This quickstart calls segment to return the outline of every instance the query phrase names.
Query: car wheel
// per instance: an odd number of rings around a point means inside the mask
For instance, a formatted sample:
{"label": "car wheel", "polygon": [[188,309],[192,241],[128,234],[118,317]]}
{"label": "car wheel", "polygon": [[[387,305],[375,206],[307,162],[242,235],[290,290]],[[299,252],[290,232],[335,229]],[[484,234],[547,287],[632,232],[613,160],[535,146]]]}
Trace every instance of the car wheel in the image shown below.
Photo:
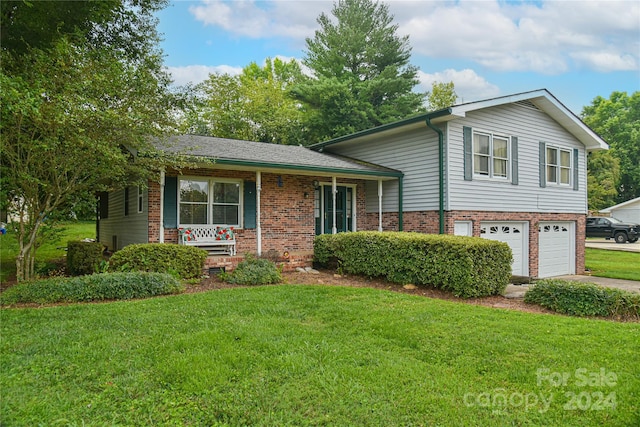
{"label": "car wheel", "polygon": [[616,233],[614,237],[616,243],[617,243],[621,244],[626,242],[627,240],[627,236],[623,233]]}

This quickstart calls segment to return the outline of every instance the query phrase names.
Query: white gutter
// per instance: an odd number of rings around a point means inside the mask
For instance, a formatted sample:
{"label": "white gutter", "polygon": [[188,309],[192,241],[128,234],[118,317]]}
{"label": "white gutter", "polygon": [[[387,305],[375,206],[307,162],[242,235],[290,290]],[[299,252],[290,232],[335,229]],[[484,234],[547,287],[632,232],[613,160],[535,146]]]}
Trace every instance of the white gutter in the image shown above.
{"label": "white gutter", "polygon": [[257,170],[256,175],[256,224],[257,246],[257,253],[259,257],[262,251],[261,232],[261,172]]}
{"label": "white gutter", "polygon": [[165,180],[165,171],[161,169],[160,174],[160,205],[159,210],[160,214],[159,235],[159,243],[164,243],[164,202]]}

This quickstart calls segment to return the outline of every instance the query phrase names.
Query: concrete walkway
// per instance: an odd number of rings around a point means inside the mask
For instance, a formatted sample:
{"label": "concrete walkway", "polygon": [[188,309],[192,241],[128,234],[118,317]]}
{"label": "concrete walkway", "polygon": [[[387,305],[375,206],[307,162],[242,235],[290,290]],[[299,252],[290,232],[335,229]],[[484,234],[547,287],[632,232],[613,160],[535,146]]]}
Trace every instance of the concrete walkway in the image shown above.
{"label": "concrete walkway", "polygon": [[603,249],[610,250],[632,252],[636,252],[640,253],[640,240],[635,243],[629,243],[619,244],[615,243],[612,239],[608,240],[604,239],[591,239],[584,241],[587,248]]}
{"label": "concrete walkway", "polygon": [[[593,276],[579,275],[567,275],[555,277],[552,279],[557,279],[575,281],[586,283],[594,283],[601,286],[621,289],[627,291],[640,293],[640,281],[636,281],[617,279],[605,278]],[[509,284],[504,295],[507,298],[524,298],[524,295],[529,288],[528,284],[518,285]]]}

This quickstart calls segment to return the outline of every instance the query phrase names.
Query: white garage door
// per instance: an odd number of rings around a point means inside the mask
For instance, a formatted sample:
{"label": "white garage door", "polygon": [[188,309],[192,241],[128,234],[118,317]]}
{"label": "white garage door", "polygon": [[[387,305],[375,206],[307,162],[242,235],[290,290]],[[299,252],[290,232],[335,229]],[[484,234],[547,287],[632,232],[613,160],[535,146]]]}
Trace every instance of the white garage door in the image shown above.
{"label": "white garage door", "polygon": [[575,274],[575,222],[539,222],[539,256],[538,277],[550,277],[569,274]]}
{"label": "white garage door", "polygon": [[517,222],[481,222],[481,237],[492,240],[502,241],[508,244],[512,251],[513,257],[512,270],[512,274],[518,276],[528,276],[528,234],[527,223]]}

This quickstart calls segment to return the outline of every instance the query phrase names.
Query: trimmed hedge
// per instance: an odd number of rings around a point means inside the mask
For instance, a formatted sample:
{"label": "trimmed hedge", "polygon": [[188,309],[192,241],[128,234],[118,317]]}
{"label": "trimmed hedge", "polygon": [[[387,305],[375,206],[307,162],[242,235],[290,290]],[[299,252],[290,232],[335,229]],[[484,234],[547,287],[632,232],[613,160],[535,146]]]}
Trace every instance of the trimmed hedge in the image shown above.
{"label": "trimmed hedge", "polygon": [[71,241],[67,243],[67,272],[71,275],[84,275],[96,273],[104,260],[103,257],[103,244],[98,242]]}
{"label": "trimmed hedge", "polygon": [[169,244],[151,243],[152,244],[132,244],[113,254],[110,260],[110,271],[135,271],[156,272],[176,274],[183,279],[190,279],[202,277],[205,260],[208,254],[207,251],[196,247],[173,244]]}
{"label": "trimmed hedge", "polygon": [[607,317],[640,318],[640,294],[628,292],[619,289],[603,287],[592,283],[584,283],[554,279],[544,279],[536,282],[532,288],[527,291],[524,298],[525,302],[539,305],[559,313],[577,316],[598,316]]}
{"label": "trimmed hedge", "polygon": [[20,283],[9,288],[0,295],[0,304],[9,305],[21,303],[36,303],[40,304],[64,302],[83,302],[105,300],[115,300],[139,298],[144,298],[159,295],[181,293],[183,288],[179,281],[174,277],[168,274],[154,273],[134,272],[130,273],[106,273],[67,278],[58,277],[31,282]]}
{"label": "trimmed hedge", "polygon": [[366,231],[317,236],[314,242],[314,260],[325,267],[335,261],[345,273],[364,275],[370,277],[384,277],[391,282],[403,284],[430,285],[452,292],[457,296],[467,298],[502,294],[510,280],[512,256],[509,246],[505,243],[478,238],[447,235],[433,235],[405,232],[373,232]]}
{"label": "trimmed hedge", "polygon": [[283,279],[280,271],[274,262],[265,258],[258,258],[248,253],[245,257],[231,273],[224,272],[219,275],[221,279],[229,283],[244,285],[264,285],[281,283]]}

